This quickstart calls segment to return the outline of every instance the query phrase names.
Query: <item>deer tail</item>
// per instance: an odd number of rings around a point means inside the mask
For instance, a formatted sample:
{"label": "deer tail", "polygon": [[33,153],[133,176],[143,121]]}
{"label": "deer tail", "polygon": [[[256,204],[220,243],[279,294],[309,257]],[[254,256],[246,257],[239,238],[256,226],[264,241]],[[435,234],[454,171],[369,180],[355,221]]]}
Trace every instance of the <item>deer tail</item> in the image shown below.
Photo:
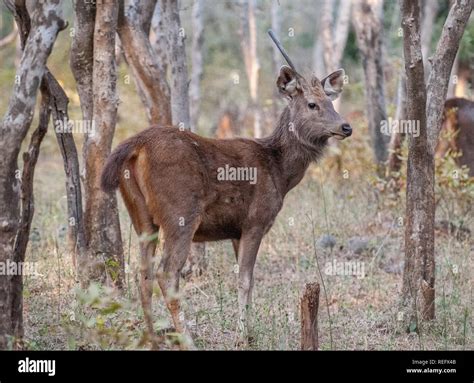
{"label": "deer tail", "polygon": [[119,187],[120,177],[124,163],[136,152],[135,150],[139,141],[138,137],[132,137],[122,143],[109,155],[101,175],[101,187],[104,192],[113,192]]}

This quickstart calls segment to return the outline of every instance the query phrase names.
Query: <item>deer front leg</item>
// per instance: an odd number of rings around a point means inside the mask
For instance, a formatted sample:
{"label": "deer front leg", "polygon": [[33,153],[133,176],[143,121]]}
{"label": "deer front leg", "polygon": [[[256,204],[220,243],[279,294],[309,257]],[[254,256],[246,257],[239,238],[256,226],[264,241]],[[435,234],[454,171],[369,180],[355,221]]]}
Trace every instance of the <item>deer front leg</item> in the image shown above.
{"label": "deer front leg", "polygon": [[239,334],[240,341],[248,345],[253,339],[251,319],[252,292],[253,284],[253,271],[257,254],[263,235],[264,234],[260,231],[253,231],[243,234],[239,242],[238,259],[239,270],[238,283],[239,324]]}

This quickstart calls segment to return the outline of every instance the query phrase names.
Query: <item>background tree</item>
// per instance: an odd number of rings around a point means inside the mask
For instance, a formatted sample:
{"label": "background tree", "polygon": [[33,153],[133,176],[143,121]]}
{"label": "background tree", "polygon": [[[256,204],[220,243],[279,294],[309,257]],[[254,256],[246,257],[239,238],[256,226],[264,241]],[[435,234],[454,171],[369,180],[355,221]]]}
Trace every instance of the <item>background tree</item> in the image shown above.
{"label": "background tree", "polygon": [[186,33],[181,24],[179,13],[178,1],[170,0],[160,0],[161,11],[161,15],[163,19],[164,27],[167,32],[167,61],[170,65],[170,75],[171,105],[172,123],[180,128],[191,129],[188,86],[188,75],[186,55],[185,44]]}
{"label": "background tree", "polygon": [[[29,15],[24,2],[14,3],[7,0],[6,5],[13,13],[18,22],[25,18],[31,21],[31,30],[26,32],[28,37],[25,42],[21,61],[13,91],[7,111],[1,122],[0,129],[0,234],[0,263],[5,264],[12,259],[15,241],[19,229],[20,215],[20,206],[18,157],[22,143],[32,123],[37,94],[40,83],[46,70],[46,62],[50,54],[59,31],[66,27],[61,15],[61,1],[54,1],[36,2],[31,5]],[[21,325],[13,316],[12,307],[13,291],[15,287],[11,285],[11,278],[7,275],[0,275],[0,349],[7,348],[9,337],[15,335],[14,331],[21,330]]]}
{"label": "background tree", "polygon": [[420,321],[435,319],[435,254],[434,231],[435,208],[434,191],[434,152],[441,127],[444,102],[446,96],[451,69],[462,36],[474,4],[473,0],[459,0],[454,3],[445,22],[432,62],[432,67],[426,87],[425,80],[420,31],[420,6],[418,1],[402,0],[401,5],[404,42],[405,67],[407,79],[407,119],[419,123],[420,133],[419,137],[409,136],[409,147],[407,177],[405,251],[405,259],[401,307],[407,329],[419,331]]}
{"label": "background tree", "polygon": [[[85,226],[91,260],[93,268],[105,266],[108,271],[107,276],[111,277],[116,285],[121,287],[123,283],[123,251],[116,197],[103,192],[100,187],[100,178],[103,167],[110,152],[116,124],[118,101],[116,88],[117,84],[117,78],[115,58],[115,40],[119,7],[117,1],[110,2],[97,2],[96,9],[93,55],[94,55],[92,81],[94,131],[89,136],[85,144],[85,162],[86,174],[85,178],[86,204]],[[95,273],[94,269],[90,272]]]}
{"label": "background tree", "polygon": [[189,87],[190,111],[190,124],[192,132],[197,130],[199,119],[201,92],[201,83],[203,72],[203,55],[204,31],[203,14],[204,0],[195,0],[192,9],[192,33],[193,31],[191,49],[191,75]]}
{"label": "background tree", "polygon": [[[125,4],[124,0],[119,0],[119,8],[118,31],[125,58],[135,80],[141,100],[146,107],[147,116],[150,124],[170,125],[171,121],[171,106],[169,94],[169,88],[165,78],[165,74],[161,59],[159,60],[151,45],[148,33],[141,22],[140,9],[144,3],[143,1],[131,0]],[[147,14],[151,18],[153,13]],[[148,2],[154,0],[145,0]]]}
{"label": "background tree", "polygon": [[376,163],[381,167],[387,158],[387,145],[390,138],[383,134],[380,128],[381,122],[387,119],[385,99],[384,62],[383,56],[384,52],[383,47],[383,0],[356,0],[353,6],[353,23],[357,38],[357,42],[362,61],[363,70],[364,70],[367,119]]}
{"label": "background tree", "polygon": [[[336,0],[324,0],[322,8],[321,23],[321,36],[323,44],[323,55],[326,73],[330,73],[340,68],[341,63],[348,36],[350,26],[351,4],[351,0],[340,0],[337,9],[337,18],[334,17],[336,6]],[[321,73],[319,76],[325,75]]]}
{"label": "background tree", "polygon": [[255,12],[256,12],[256,4],[255,0],[242,0],[240,4],[241,6],[241,21],[239,31],[240,40],[242,52],[244,59],[245,68],[248,79],[251,103],[250,107],[253,115],[253,123],[254,137],[258,138],[262,136],[261,117],[258,102],[258,86],[260,66],[257,53],[257,36]]}

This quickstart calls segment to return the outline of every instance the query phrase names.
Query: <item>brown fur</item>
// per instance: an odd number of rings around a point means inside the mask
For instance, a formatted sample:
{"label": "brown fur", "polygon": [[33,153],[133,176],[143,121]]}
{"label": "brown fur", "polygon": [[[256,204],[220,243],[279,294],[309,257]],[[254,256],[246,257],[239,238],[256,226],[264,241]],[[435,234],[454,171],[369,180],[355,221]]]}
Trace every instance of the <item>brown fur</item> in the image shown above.
{"label": "brown fur", "polygon": [[[149,236],[161,229],[164,235],[164,254],[158,272],[158,280],[178,331],[186,333],[186,327],[179,315],[179,302],[176,297],[179,283],[179,273],[188,256],[192,241],[213,241],[231,239],[238,254],[239,272],[239,303],[242,323],[246,321],[246,311],[250,304],[253,281],[252,272],[260,242],[264,234],[268,232],[282,206],[285,195],[300,182],[310,162],[319,159],[330,136],[346,137],[348,126],[334,110],[331,102],[324,92],[322,82],[314,78],[309,82],[295,74],[289,67],[283,67],[277,82],[280,91],[289,101],[273,134],[263,139],[238,138],[223,140],[206,138],[174,127],[152,127],[125,141],[116,148],[107,161],[102,178],[102,188],[109,193],[119,186],[135,229],[139,235]],[[142,263],[143,294],[142,298],[146,315],[150,313],[147,295],[151,294],[151,275],[147,273],[150,258],[154,252],[154,244],[145,238],[141,243]],[[227,165],[238,168],[255,168],[257,173],[256,182],[218,180],[218,171]],[[330,78],[331,85],[340,93],[338,78]],[[317,109],[310,109],[308,103],[316,103]],[[248,335],[246,322],[241,329]],[[148,320],[149,330],[153,331],[152,321]]]}
{"label": "brown fur", "polygon": [[466,165],[469,169],[469,175],[474,177],[474,102],[463,98],[453,98],[446,100],[444,108],[444,119],[441,134],[448,133],[450,139],[444,139],[441,137],[436,150],[436,156],[441,157],[445,155],[448,149],[461,152],[461,156],[455,159],[460,166]]}

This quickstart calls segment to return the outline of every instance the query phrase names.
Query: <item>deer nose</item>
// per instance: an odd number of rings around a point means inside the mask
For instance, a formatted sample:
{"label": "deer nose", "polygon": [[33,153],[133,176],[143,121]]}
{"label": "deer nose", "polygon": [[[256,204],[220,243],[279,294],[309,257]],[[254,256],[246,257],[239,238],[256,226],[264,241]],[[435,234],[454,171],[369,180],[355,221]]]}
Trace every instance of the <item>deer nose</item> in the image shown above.
{"label": "deer nose", "polygon": [[341,129],[342,131],[345,135],[347,137],[351,136],[352,132],[352,128],[351,127],[348,123],[344,123],[343,125],[342,123]]}

